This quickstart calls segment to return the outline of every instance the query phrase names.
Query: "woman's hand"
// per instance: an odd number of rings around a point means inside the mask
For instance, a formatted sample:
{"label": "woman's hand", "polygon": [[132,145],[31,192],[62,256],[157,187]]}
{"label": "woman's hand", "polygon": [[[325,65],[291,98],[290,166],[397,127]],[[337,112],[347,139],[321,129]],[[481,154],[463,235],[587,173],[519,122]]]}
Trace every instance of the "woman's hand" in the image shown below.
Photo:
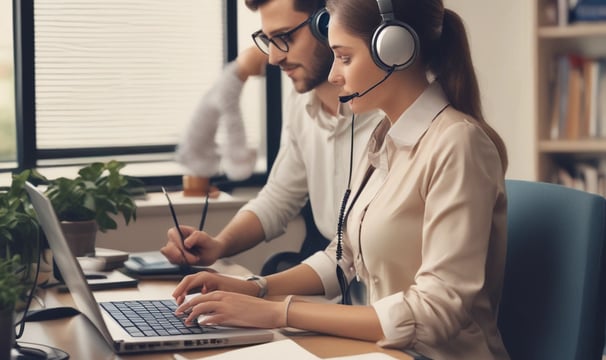
{"label": "woman's hand", "polygon": [[177,286],[172,294],[175,299],[177,304],[180,305],[185,301],[185,297],[194,289],[200,289],[200,294],[206,294],[216,290],[222,290],[232,292],[245,294],[253,296],[259,293],[258,285],[253,282],[234,277],[206,271],[202,271],[195,274],[185,276]]}
{"label": "woman's hand", "polygon": [[[287,302],[270,301],[252,296],[232,292],[219,290],[214,291],[194,297],[183,303],[177,309],[175,314],[180,315],[190,312],[185,320],[186,324],[194,324],[197,322],[201,325],[217,325],[247,327],[262,328],[276,328],[286,326],[286,314]],[[199,319],[199,315],[205,315]]]}

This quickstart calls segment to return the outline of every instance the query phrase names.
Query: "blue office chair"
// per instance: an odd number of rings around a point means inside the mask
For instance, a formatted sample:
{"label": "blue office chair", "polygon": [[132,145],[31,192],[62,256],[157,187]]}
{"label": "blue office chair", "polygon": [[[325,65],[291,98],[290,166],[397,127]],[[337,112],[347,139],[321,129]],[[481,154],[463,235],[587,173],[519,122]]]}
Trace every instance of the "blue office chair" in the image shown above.
{"label": "blue office chair", "polygon": [[530,359],[535,360],[584,360],[601,359],[604,347],[605,329],[606,292],[605,279],[606,201],[603,197],[553,184],[527,181],[507,180],[506,185],[508,200],[508,249],[503,292],[499,312],[498,324],[503,340],[512,360]]}

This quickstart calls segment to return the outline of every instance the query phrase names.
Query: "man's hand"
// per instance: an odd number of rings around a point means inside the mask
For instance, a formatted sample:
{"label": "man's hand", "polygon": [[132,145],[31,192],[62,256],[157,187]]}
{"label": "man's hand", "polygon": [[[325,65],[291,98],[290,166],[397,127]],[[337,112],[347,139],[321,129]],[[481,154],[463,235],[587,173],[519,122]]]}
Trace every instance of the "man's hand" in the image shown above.
{"label": "man's hand", "polygon": [[159,250],[171,263],[183,265],[183,264],[209,266],[222,256],[224,243],[210,236],[205,232],[196,230],[192,227],[188,226],[180,226],[181,231],[186,240],[182,243],[179,233],[175,227],[169,229],[167,234],[168,240],[166,245]]}

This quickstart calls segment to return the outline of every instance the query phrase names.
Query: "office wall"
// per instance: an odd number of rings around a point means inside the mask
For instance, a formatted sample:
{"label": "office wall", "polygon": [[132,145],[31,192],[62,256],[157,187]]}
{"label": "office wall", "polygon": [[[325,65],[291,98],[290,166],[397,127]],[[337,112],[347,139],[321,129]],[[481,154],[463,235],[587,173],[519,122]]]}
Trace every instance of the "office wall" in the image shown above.
{"label": "office wall", "polygon": [[465,22],[470,40],[472,55],[479,80],[486,119],[502,136],[508,148],[509,162],[508,178],[535,180],[535,128],[534,124],[535,106],[533,96],[536,81],[534,75],[534,28],[533,21],[534,7],[533,2],[526,0],[497,1],[493,0],[446,0],[445,5],[459,14]]}

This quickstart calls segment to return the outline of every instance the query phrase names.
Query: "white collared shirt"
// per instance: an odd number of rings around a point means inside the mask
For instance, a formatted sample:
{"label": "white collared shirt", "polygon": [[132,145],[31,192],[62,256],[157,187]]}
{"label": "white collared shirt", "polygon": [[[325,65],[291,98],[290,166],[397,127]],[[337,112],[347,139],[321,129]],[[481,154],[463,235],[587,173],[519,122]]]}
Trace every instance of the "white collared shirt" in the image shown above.
{"label": "white collared shirt", "polygon": [[[268,241],[284,233],[289,221],[297,215],[309,196],[316,225],[324,237],[332,239],[336,232],[338,209],[348,181],[350,159],[351,117],[352,113],[348,105],[340,105],[338,116],[332,116],[322,109],[321,104],[314,91],[299,95],[293,90],[285,100],[281,145],[267,182],[256,198],[247,203],[240,211],[247,210],[254,212],[261,222]],[[357,115],[355,120],[353,164],[355,169],[365,151],[371,133],[383,116],[380,112]]]}

